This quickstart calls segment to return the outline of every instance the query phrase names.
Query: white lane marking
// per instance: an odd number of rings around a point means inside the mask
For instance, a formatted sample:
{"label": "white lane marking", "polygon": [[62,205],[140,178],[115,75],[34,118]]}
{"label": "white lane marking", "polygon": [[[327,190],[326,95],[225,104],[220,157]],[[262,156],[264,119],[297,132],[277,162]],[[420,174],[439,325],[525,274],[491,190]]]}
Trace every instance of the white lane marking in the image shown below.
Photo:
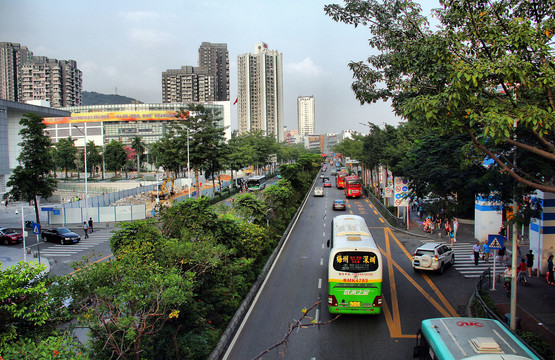
{"label": "white lane marking", "polygon": [[323,264],[323,258],[321,258],[320,263],[321,267]]}
{"label": "white lane marking", "polygon": [[318,281],[318,289],[321,289],[322,284],[322,280],[321,277]]}
{"label": "white lane marking", "polygon": [[324,244],[322,244],[322,249],[324,249]]}
{"label": "white lane marking", "polygon": [[[315,314],[315,322],[318,323],[319,321],[319,311],[320,313],[319,309],[316,309]],[[313,359],[315,359],[314,357]]]}

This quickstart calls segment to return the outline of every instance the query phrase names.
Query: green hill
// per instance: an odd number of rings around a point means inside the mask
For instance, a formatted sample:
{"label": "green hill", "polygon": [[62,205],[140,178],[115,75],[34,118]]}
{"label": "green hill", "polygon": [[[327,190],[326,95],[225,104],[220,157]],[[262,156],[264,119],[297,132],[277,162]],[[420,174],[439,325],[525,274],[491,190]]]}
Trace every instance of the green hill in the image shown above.
{"label": "green hill", "polygon": [[90,91],[82,91],[82,105],[92,105],[121,104],[142,103],[142,102],[132,98],[120,95],[112,94],[103,94],[95,92]]}

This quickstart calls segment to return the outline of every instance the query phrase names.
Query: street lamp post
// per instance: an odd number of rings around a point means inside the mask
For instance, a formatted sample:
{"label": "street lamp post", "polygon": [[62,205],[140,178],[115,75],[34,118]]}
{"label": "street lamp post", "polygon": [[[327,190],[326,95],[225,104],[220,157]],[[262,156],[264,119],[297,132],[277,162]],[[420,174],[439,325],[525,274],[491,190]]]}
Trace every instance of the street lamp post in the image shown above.
{"label": "street lamp post", "polygon": [[[191,197],[190,190],[191,186],[190,171],[189,151],[189,129],[187,126],[187,168],[188,186],[188,195],[189,199]],[[197,190],[198,192],[198,189]]]}
{"label": "street lamp post", "polygon": [[86,215],[85,216],[85,221],[88,214],[88,186],[87,179],[88,175],[87,160],[87,129],[85,124],[84,127],[84,132],[78,127],[75,125],[73,125],[76,129],[80,131],[84,136],[84,156],[85,176],[85,211]]}

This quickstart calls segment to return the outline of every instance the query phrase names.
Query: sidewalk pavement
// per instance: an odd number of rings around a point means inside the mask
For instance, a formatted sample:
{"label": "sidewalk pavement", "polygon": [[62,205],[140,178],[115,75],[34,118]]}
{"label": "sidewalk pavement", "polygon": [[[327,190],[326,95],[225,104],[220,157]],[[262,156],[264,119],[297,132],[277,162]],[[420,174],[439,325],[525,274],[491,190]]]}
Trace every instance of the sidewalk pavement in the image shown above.
{"label": "sidewalk pavement", "polygon": [[[545,274],[529,278],[529,286],[517,285],[517,323],[519,322],[522,329],[537,334],[541,334],[551,347],[555,354],[555,286],[549,285],[545,279]],[[499,280],[495,285],[496,289],[488,291],[490,297],[496,305],[499,314],[510,314],[510,300],[507,296],[502,284]],[[457,234],[457,244],[466,244],[470,247],[475,243],[474,232],[474,222],[470,220],[459,219],[459,228]],[[423,231],[423,226],[419,224],[421,221],[416,214],[411,214],[410,223],[410,232],[433,239],[439,242],[450,242],[444,235],[444,230],[441,239],[436,232],[430,234]],[[520,251],[517,263],[529,252],[529,243],[525,241],[520,244]],[[507,253],[512,255],[512,245],[510,242],[507,246]]]}

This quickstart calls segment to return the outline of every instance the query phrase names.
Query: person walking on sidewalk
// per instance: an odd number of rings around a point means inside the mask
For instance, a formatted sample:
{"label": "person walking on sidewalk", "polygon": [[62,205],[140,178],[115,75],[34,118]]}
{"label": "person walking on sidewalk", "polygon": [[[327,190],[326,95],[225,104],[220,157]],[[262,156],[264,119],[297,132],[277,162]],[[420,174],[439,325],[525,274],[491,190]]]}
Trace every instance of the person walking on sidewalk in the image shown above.
{"label": "person walking on sidewalk", "polygon": [[93,230],[93,222],[92,217],[91,217],[88,222],[88,228],[89,226],[90,233],[91,233],[95,232]]}
{"label": "person walking on sidewalk", "polygon": [[547,282],[551,285],[555,285],[554,276],[554,272],[553,255],[554,254],[550,255],[547,261],[548,266],[547,267],[548,272],[547,273]]}
{"label": "person walking on sidewalk", "polygon": [[88,232],[88,228],[89,230],[87,223],[88,222],[83,222],[84,237],[86,239],[89,237]]}
{"label": "person walking on sidewalk", "polygon": [[459,227],[459,224],[457,218],[454,218],[453,223],[453,237],[455,243],[456,241],[457,231]]}
{"label": "person walking on sidewalk", "polygon": [[489,263],[490,251],[489,244],[488,246],[487,242],[485,243],[484,243],[483,247],[484,259],[486,263]]}
{"label": "person walking on sidewalk", "polygon": [[534,257],[532,249],[531,251],[530,249],[528,254],[526,254],[526,263],[529,277],[532,277],[532,270],[534,262]]}
{"label": "person walking on sidewalk", "polygon": [[517,283],[522,277],[523,279],[523,283],[524,285],[528,285],[528,281],[526,275],[526,270],[527,266],[524,258],[521,258],[521,262],[518,264],[517,269]]}
{"label": "person walking on sidewalk", "polygon": [[478,263],[480,255],[480,241],[477,241],[475,245],[473,247],[474,261],[475,265],[478,265]]}

